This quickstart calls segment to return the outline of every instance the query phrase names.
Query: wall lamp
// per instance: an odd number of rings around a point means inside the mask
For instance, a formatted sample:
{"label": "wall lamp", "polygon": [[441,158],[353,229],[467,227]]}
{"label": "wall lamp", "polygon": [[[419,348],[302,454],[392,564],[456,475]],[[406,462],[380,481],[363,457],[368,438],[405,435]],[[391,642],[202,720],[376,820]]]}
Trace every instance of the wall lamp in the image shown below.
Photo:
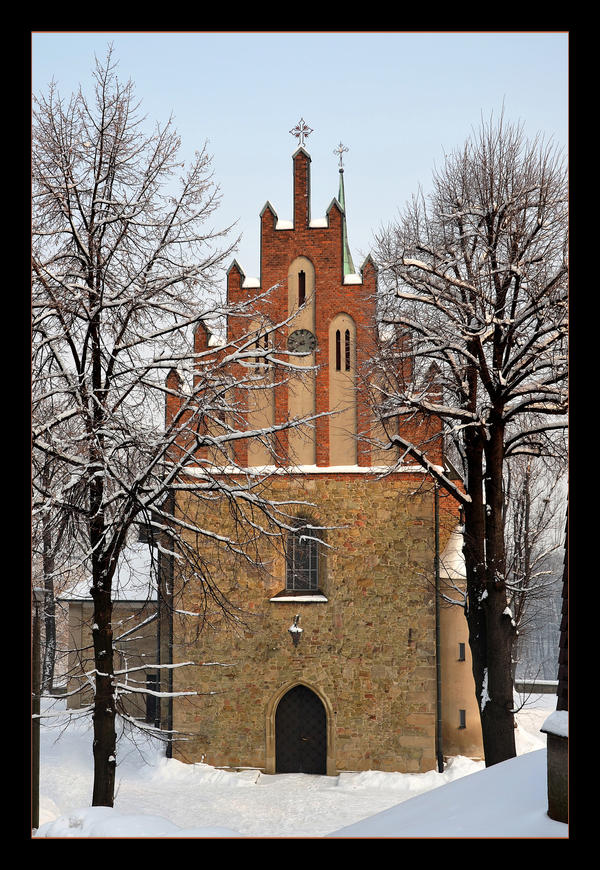
{"label": "wall lamp", "polygon": [[303,630],[298,624],[300,618],[299,614],[294,617],[293,623],[288,630],[292,639],[294,646],[297,647],[301,637]]}

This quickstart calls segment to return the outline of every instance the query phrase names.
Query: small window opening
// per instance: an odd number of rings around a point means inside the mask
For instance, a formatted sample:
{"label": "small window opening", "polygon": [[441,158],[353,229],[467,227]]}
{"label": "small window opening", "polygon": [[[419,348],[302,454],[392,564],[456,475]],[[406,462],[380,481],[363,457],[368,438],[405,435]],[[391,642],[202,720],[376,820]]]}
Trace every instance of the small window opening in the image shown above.
{"label": "small window opening", "polygon": [[[158,697],[153,694],[146,694],[146,711],[145,722],[154,724],[157,719],[158,709]],[[153,692],[157,692],[159,689],[158,675],[154,674],[148,674],[146,677],[146,689]]]}
{"label": "small window opening", "polygon": [[149,521],[138,524],[138,542],[140,543],[147,544],[151,546],[155,546],[154,534],[154,530],[152,526]]}
{"label": "small window opening", "polygon": [[336,332],[336,371],[341,371],[341,334],[339,329]]}
{"label": "small window opening", "polygon": [[351,364],[350,363],[350,331],[346,328],[345,335],[345,370],[350,371]]}
{"label": "small window opening", "polygon": [[459,651],[458,660],[461,661],[465,661],[465,643],[459,643]]}
{"label": "small window opening", "polygon": [[298,275],[298,305],[300,306],[304,304],[306,299],[306,276],[304,271],[300,271]]}
{"label": "small window opening", "polygon": [[[268,344],[268,336],[266,333],[262,338],[262,343],[260,337],[256,340],[255,345],[255,349],[258,350],[264,349],[267,350],[269,345]],[[265,356],[258,356],[254,358],[255,365],[260,366],[267,366],[268,362]]]}
{"label": "small window opening", "polygon": [[464,709],[459,709],[459,722],[460,720],[459,728],[462,729],[466,728],[466,710]]}

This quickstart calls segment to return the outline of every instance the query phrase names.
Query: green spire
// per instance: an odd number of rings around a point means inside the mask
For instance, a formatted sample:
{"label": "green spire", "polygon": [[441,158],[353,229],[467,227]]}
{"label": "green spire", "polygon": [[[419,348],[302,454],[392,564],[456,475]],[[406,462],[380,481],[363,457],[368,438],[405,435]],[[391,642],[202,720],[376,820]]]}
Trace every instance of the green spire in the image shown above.
{"label": "green spire", "polygon": [[340,167],[339,172],[340,176],[338,200],[343,210],[343,275],[354,274],[355,270],[348,242],[345,203],[344,185],[343,176],[343,168]]}

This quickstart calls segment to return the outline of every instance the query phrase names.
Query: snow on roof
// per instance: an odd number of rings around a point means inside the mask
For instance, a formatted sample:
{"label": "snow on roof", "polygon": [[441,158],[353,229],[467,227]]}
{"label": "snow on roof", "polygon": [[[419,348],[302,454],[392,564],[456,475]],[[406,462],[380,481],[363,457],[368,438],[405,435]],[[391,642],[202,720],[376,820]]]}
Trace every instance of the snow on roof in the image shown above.
{"label": "snow on roof", "polygon": [[562,710],[557,710],[550,714],[544,722],[540,730],[545,733],[554,735],[556,736],[568,738],[568,711]]}
{"label": "snow on roof", "polygon": [[208,342],[208,347],[219,347],[225,344],[225,339],[223,335],[215,333],[211,333]]}
{"label": "snow on roof", "polygon": [[355,273],[350,273],[345,275],[343,283],[346,285],[362,285],[363,281],[361,276]]}
{"label": "snow on roof", "polygon": [[260,288],[260,282],[259,278],[255,277],[245,277],[242,284],[242,288]]}
{"label": "snow on roof", "polygon": [[[148,544],[136,542],[128,545],[121,555],[112,585],[113,601],[155,601],[157,597],[156,590],[157,563]],[[92,580],[88,577],[78,583],[68,592],[60,596],[61,600],[72,601],[91,600],[90,587]]]}
{"label": "snow on roof", "polygon": [[[309,227],[314,228],[327,228],[329,225],[329,220],[327,216],[323,216],[325,217],[313,218],[309,221]],[[294,230],[294,224],[292,220],[276,218],[275,230]]]}

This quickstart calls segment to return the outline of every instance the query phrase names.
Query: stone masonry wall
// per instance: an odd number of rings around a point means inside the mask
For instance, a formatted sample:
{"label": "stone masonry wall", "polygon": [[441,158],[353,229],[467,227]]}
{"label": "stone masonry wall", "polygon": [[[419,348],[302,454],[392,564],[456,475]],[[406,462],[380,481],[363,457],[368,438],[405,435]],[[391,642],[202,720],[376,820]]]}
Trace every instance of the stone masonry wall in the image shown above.
{"label": "stone masonry wall", "polygon": [[[120,684],[117,707],[119,711],[138,718],[144,718],[146,711],[146,696],[135,690],[145,687],[147,673],[156,675],[157,653],[157,620],[148,621],[156,611],[155,602],[135,602],[117,602],[113,603],[114,665]],[[69,602],[69,676],[67,691],[74,694],[68,695],[67,704],[68,709],[77,709],[92,703],[93,696],[88,679],[84,676],[86,672],[93,672],[94,662],[92,629],[93,617],[93,604],[90,600]]]}
{"label": "stone masonry wall", "polygon": [[[328,701],[333,718],[331,752],[336,770],[426,771],[435,767],[435,666],[433,589],[430,582],[433,570],[433,495],[421,475],[397,474],[376,482],[369,474],[320,474],[294,477],[295,488],[288,477],[277,478],[270,488],[274,498],[296,496],[319,506],[308,510],[308,517],[323,525],[338,526],[323,533],[328,547],[322,587],[327,603],[271,602],[270,598],[285,588],[285,570],[282,552],[262,550],[268,571],[260,573],[241,560],[223,557],[215,579],[239,609],[237,625],[228,625],[218,611],[208,612],[202,631],[198,633],[198,619],[184,615],[176,617],[174,661],[195,661],[194,665],[174,670],[175,690],[201,693],[175,701],[174,727],[190,739],[174,743],[174,756],[186,762],[201,761],[218,766],[266,768],[267,713],[281,687],[302,681]],[[190,613],[202,607],[197,583],[190,582],[175,607]],[[300,614],[301,642],[294,648],[287,631],[296,614]],[[194,495],[186,495],[186,511],[200,510],[207,528],[206,503],[193,504]],[[219,527],[224,533],[231,525],[224,510]],[[307,515],[307,511],[297,508],[294,513]]]}

